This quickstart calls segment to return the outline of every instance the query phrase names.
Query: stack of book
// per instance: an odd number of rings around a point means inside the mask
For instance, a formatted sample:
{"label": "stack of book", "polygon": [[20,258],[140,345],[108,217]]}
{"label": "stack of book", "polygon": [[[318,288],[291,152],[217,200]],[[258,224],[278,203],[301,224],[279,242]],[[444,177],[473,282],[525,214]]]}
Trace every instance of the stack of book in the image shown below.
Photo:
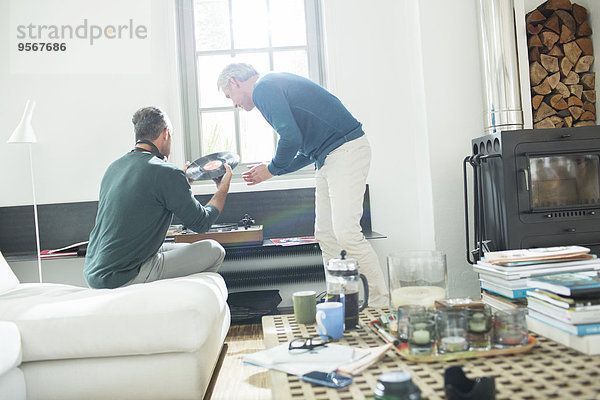
{"label": "stack of book", "polygon": [[474,271],[479,273],[483,301],[495,309],[526,308],[527,304],[526,298],[527,292],[531,289],[528,283],[533,278],[554,274],[566,272],[587,271],[600,270],[600,260],[594,255],[589,254],[590,249],[579,246],[563,246],[555,247],[487,252],[484,257],[474,265]]}
{"label": "stack of book", "polygon": [[583,272],[564,273],[530,279],[528,283],[532,289],[527,293],[528,311],[528,326],[530,330],[589,355],[600,354],[600,278],[597,271],[587,271]]}

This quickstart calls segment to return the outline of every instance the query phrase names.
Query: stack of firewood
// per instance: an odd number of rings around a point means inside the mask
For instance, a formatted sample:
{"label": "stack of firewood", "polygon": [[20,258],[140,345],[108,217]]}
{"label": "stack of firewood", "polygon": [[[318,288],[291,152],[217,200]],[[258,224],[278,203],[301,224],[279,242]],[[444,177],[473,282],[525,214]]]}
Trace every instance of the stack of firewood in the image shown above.
{"label": "stack of firewood", "polygon": [[591,35],[592,31],[588,21],[588,10],[577,4],[572,4],[570,0],[548,0],[526,15],[526,25],[528,42],[534,128],[545,128],[595,125],[596,115],[595,104],[596,100],[595,75],[591,68],[594,60]]}

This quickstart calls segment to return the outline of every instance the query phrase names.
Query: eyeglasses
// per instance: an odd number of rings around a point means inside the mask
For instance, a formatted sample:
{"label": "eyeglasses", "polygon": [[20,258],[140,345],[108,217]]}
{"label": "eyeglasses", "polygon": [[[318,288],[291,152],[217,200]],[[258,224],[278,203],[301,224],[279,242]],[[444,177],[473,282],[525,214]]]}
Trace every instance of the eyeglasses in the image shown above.
{"label": "eyeglasses", "polygon": [[305,350],[309,351],[314,349],[318,347],[323,347],[333,339],[329,336],[315,336],[307,338],[296,338],[292,340],[289,344],[289,351],[296,351]]}

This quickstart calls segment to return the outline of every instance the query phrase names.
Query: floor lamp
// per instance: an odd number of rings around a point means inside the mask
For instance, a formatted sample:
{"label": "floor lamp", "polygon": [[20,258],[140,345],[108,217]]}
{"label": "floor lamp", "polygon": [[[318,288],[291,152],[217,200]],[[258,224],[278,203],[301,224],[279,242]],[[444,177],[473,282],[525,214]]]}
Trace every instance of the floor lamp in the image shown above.
{"label": "floor lamp", "polygon": [[35,102],[28,100],[26,104],[25,110],[20,122],[19,123],[6,143],[26,143],[28,144],[33,198],[34,219],[37,251],[38,272],[40,284],[42,281],[42,271],[40,249],[39,229],[37,204],[36,200],[34,178],[34,173],[32,157],[32,144],[37,143],[37,139],[31,123],[32,116],[35,106]]}

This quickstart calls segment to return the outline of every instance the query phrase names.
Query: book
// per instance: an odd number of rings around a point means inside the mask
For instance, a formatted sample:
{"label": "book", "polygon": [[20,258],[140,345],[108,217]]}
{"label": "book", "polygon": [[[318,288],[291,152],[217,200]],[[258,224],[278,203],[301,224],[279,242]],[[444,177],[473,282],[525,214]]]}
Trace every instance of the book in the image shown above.
{"label": "book", "polygon": [[554,247],[509,250],[490,252],[485,253],[484,257],[486,261],[493,264],[513,262],[536,261],[543,261],[560,259],[573,258],[589,253],[591,249],[581,246],[558,246]]}
{"label": "book", "polygon": [[40,257],[45,258],[64,257],[84,255],[88,245],[89,241],[84,241],[76,243],[60,248],[48,250],[44,250],[40,251]]}
{"label": "book", "polygon": [[304,237],[294,237],[286,238],[270,239],[273,244],[280,246],[293,246],[307,244],[313,244],[318,242],[314,236],[306,236]]}
{"label": "book", "polygon": [[531,279],[528,283],[529,287],[544,289],[557,294],[572,297],[587,297],[596,296],[600,297],[600,278],[597,272],[593,271],[580,271],[582,272],[563,273],[544,276]]}
{"label": "book", "polygon": [[586,324],[575,325],[561,321],[556,319],[534,310],[530,309],[528,311],[528,315],[534,318],[547,324],[555,327],[563,331],[576,336],[583,336],[587,335],[600,334],[600,323]]}
{"label": "book", "polygon": [[481,279],[480,280],[480,284],[481,288],[504,296],[512,299],[519,298],[524,298],[529,290],[533,290],[530,288],[512,288],[501,285]]}
{"label": "book", "polygon": [[535,289],[528,292],[528,296],[537,298],[541,300],[565,309],[574,310],[596,310],[600,309],[600,298],[580,299],[576,299],[565,296],[563,296],[547,291],[540,289]]}
{"label": "book", "polygon": [[509,310],[517,308],[527,308],[527,303],[525,298],[510,299],[504,296],[483,290],[481,295],[482,301],[487,304],[495,310]]}
{"label": "book", "polygon": [[479,261],[472,267],[475,272],[487,274],[509,280],[513,280],[565,272],[587,271],[594,270],[600,270],[600,260],[596,258],[589,260],[564,262],[560,263],[528,265],[519,267],[508,267],[491,264]]}
{"label": "book", "polygon": [[536,319],[529,316],[527,316],[527,322],[529,330],[547,338],[588,355],[596,355],[600,354],[600,335],[575,336],[561,330]]}
{"label": "book", "polygon": [[527,296],[528,308],[564,322],[576,325],[600,323],[600,308],[596,309],[580,310],[570,310],[544,301],[534,297]]}
{"label": "book", "polygon": [[524,278],[512,280],[508,280],[491,274],[483,273],[479,273],[480,280],[485,280],[485,281],[497,284],[507,288],[517,289],[521,289],[528,288],[527,282],[528,278]]}

